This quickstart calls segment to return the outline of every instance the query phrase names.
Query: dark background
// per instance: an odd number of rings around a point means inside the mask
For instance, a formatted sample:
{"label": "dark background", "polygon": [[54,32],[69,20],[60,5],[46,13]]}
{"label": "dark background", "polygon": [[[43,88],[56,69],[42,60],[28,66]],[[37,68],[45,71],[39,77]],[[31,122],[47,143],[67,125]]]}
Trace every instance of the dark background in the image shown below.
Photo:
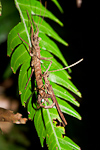
{"label": "dark background", "polygon": [[[60,3],[64,11],[64,14],[61,14],[54,4],[49,0],[47,2],[47,8],[53,12],[64,24],[64,27],[61,27],[55,23],[51,22],[51,25],[63,39],[67,42],[68,42],[69,46],[67,47],[64,46],[59,43],[57,43],[60,49],[63,54],[69,65],[77,61],[82,58],[84,58],[84,61],[76,66],[72,68],[72,74],[71,72],[72,81],[76,86],[82,94],[82,99],[81,99],[77,97],[77,100],[81,103],[80,108],[74,108],[81,114],[82,118],[82,121],[78,121],[78,120],[68,116],[66,118],[68,122],[68,126],[66,128],[66,132],[67,136],[71,138],[74,141],[80,146],[82,150],[88,150],[94,147],[96,150],[98,146],[98,143],[94,144],[97,137],[96,138],[98,131],[97,118],[94,116],[97,116],[98,112],[97,111],[97,101],[96,97],[94,98],[95,89],[94,82],[96,81],[97,83],[96,77],[97,79],[96,72],[97,72],[96,67],[94,64],[96,58],[95,55],[97,52],[97,41],[98,25],[97,20],[98,22],[98,13],[97,4],[93,3],[90,1],[83,1],[81,8],[77,8],[76,5],[76,1],[74,0],[61,1],[59,0]],[[7,1],[5,0],[5,4],[4,2],[2,2],[3,6],[2,5],[3,9],[2,15],[8,13],[9,15],[5,15],[5,17],[0,24],[2,23],[6,24],[5,26],[4,39],[1,43],[0,48],[0,81],[1,85],[4,82],[3,77],[3,75],[8,64],[10,60],[11,59],[6,56],[7,46],[7,40],[6,42],[7,35],[14,25],[16,25],[20,19],[17,11],[13,3],[13,0],[10,0],[12,7],[5,7],[7,4]],[[34,135],[36,134],[35,129],[33,129],[34,124],[30,121],[28,121],[27,126],[28,133],[26,132],[27,137],[30,141],[30,150],[34,148],[31,148],[37,146],[41,150],[40,145],[38,137]],[[7,94],[12,96],[13,97],[17,97],[17,75],[12,75],[11,77],[14,81],[14,85],[8,89],[8,90]],[[27,112],[22,108],[20,103],[19,111],[23,114]],[[14,22],[13,23],[9,23],[9,17],[14,18]],[[10,9],[14,9],[12,14]],[[45,145],[45,149],[47,149],[46,147]],[[6,12],[3,11],[5,10]],[[8,31],[7,29],[8,26]]]}

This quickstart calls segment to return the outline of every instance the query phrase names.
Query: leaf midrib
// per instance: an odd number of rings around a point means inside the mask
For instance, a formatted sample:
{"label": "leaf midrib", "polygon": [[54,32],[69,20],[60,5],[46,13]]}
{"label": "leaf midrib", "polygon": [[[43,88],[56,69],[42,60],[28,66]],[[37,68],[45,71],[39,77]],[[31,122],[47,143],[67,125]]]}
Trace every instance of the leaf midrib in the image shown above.
{"label": "leaf midrib", "polygon": [[55,138],[57,142],[57,144],[59,148],[59,150],[61,150],[61,148],[56,134],[54,128],[52,121],[50,116],[49,109],[46,110],[48,115],[49,121],[51,125]]}
{"label": "leaf midrib", "polygon": [[17,2],[17,0],[15,0],[17,7],[20,13],[21,18],[22,18],[25,29],[28,39],[30,46],[31,44],[30,38],[27,28],[24,18],[24,16],[22,14],[22,12],[19,6],[20,3]]}

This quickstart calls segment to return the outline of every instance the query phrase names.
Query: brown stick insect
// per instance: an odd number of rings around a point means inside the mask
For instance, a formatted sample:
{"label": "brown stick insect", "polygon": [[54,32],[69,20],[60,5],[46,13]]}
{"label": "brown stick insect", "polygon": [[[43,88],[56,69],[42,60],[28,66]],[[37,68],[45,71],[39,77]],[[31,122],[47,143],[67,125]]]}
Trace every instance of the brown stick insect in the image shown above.
{"label": "brown stick insect", "polygon": [[[55,100],[55,96],[52,87],[50,90],[50,86],[51,88],[52,86],[46,82],[50,82],[47,79],[47,75],[46,73],[43,75],[42,76],[41,65],[40,59],[42,59],[46,60],[48,58],[41,58],[40,55],[40,51],[39,42],[40,38],[38,37],[39,31],[39,30],[34,20],[33,21],[33,17],[32,20],[33,22],[36,27],[36,29],[34,33],[33,30],[34,32],[33,28],[32,23],[29,16],[29,15],[27,10],[27,14],[31,24],[31,41],[32,47],[25,41],[21,38],[19,34],[18,35],[20,39],[24,42],[29,45],[29,52],[31,57],[32,57],[31,61],[31,65],[32,71],[27,83],[25,88],[25,90],[27,86],[29,81],[32,76],[33,72],[35,73],[35,77],[37,85],[38,93],[38,98],[37,102],[39,105],[38,109],[40,107],[46,108],[44,109],[51,108],[56,104],[56,106],[58,109],[60,116],[64,118],[64,119],[61,119],[65,121],[65,124],[67,124],[67,123],[61,111],[58,104],[56,98]],[[54,102],[52,106],[46,106],[42,105],[43,103],[41,102],[42,100],[43,99],[49,103],[48,99],[46,98],[51,98],[53,101]],[[45,89],[44,87],[42,79],[42,77],[44,77],[45,85]],[[47,92],[46,94],[45,90],[46,88]],[[52,92],[50,95],[50,91],[52,90]]]}

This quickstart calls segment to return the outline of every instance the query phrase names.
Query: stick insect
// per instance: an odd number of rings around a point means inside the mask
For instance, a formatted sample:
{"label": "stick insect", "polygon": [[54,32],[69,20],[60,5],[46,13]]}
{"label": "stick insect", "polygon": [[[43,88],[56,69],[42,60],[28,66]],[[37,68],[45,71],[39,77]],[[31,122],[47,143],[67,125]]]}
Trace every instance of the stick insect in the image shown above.
{"label": "stick insect", "polygon": [[[35,73],[35,77],[37,85],[38,94],[38,98],[37,102],[39,105],[38,109],[40,107],[42,107],[46,109],[51,108],[55,105],[56,105],[58,112],[63,122],[62,121],[63,126],[67,125],[66,119],[64,117],[63,113],[61,111],[55,96],[51,85],[50,84],[48,79],[48,75],[47,73],[51,65],[51,62],[48,68],[44,74],[42,75],[41,66],[40,58],[41,59],[47,60],[46,59],[48,58],[41,58],[40,56],[40,52],[39,41],[40,39],[38,35],[39,34],[39,30],[35,22],[32,17],[32,21],[31,23],[31,19],[30,19],[28,11],[27,12],[27,13],[29,20],[31,24],[31,41],[32,47],[25,41],[21,38],[19,34],[18,35],[21,40],[27,44],[28,44],[29,48],[29,52],[31,57],[32,57],[31,61],[31,65],[32,71],[25,88],[27,87],[29,81],[33,74],[33,72]],[[45,106],[41,104],[44,104],[41,102],[42,100],[43,99],[49,103],[48,98],[51,98],[53,102],[53,104],[49,106]],[[35,33],[34,31],[32,23],[33,22],[36,28]],[[43,77],[44,81],[45,81],[45,85],[43,85],[42,77]],[[46,94],[45,90],[46,88],[47,92]]]}
{"label": "stick insect", "polygon": [[[21,38],[19,34],[18,35],[21,40],[27,44],[28,44],[29,48],[29,52],[31,57],[32,57],[31,61],[31,65],[32,71],[27,83],[25,88],[25,90],[27,86],[29,81],[32,76],[33,72],[35,73],[35,77],[37,84],[38,94],[38,98],[37,102],[39,105],[38,109],[40,107],[46,108],[44,109],[51,108],[56,104],[56,106],[58,109],[59,113],[62,118],[62,121],[63,119],[66,125],[67,123],[63,115],[63,114],[60,109],[56,99],[52,102],[54,102],[53,105],[49,106],[45,107],[47,106],[44,106],[42,102],[41,103],[42,99],[43,99],[49,103],[48,98],[51,98],[53,100],[55,97],[53,90],[54,89],[50,89],[51,85],[48,83],[47,82],[49,82],[47,79],[46,73],[43,75],[42,74],[41,67],[40,58],[41,60],[40,54],[40,50],[39,43],[40,38],[38,37],[39,31],[39,30],[34,20],[33,21],[33,17],[32,20],[33,22],[36,27],[36,29],[34,33],[33,30],[34,32],[31,20],[29,16],[29,14],[27,10],[27,14],[31,24],[31,41],[32,47],[25,41]],[[45,88],[44,87],[42,79],[42,78],[44,75],[44,80],[46,83],[45,86]],[[46,94],[45,90],[46,88],[47,89],[47,93]],[[47,60],[47,58],[42,58],[42,59]],[[50,95],[50,90],[52,90],[52,92]],[[48,87],[46,87],[47,84]]]}

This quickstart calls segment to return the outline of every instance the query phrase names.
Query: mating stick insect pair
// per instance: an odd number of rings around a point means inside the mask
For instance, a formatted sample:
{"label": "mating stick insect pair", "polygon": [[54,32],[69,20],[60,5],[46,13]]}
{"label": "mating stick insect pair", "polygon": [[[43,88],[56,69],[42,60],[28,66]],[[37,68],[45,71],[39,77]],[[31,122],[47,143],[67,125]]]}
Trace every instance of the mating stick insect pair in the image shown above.
{"label": "mating stick insect pair", "polygon": [[[62,112],[61,111],[57,101],[55,95],[53,91],[52,85],[50,85],[50,83],[48,79],[48,72],[51,72],[63,70],[73,66],[74,65],[75,65],[81,61],[83,60],[81,60],[72,65],[68,67],[65,67],[65,68],[52,71],[47,71],[49,70],[52,63],[53,62],[49,60],[50,62],[50,64],[47,70],[42,74],[41,65],[40,59],[44,60],[51,59],[49,58],[42,58],[40,56],[40,52],[39,41],[40,39],[38,35],[39,34],[39,30],[35,22],[32,17],[32,22],[31,23],[31,19],[30,19],[28,11],[27,12],[28,18],[31,24],[31,41],[32,47],[25,41],[20,37],[19,32],[18,34],[19,38],[29,46],[29,53],[31,57],[31,65],[32,71],[25,88],[26,90],[29,81],[31,78],[33,74],[33,72],[34,72],[37,85],[38,97],[37,104],[40,105],[36,107],[38,108],[42,107],[46,109],[52,108],[55,104],[58,111],[60,117],[62,121],[63,126],[67,125],[67,122]],[[49,103],[48,98],[51,98],[53,102],[53,104],[52,105],[44,106],[42,100],[43,99]],[[34,24],[36,28],[35,33],[33,27],[32,23],[33,21],[33,25]],[[45,81],[45,85],[44,86],[43,81],[44,80]],[[42,77],[43,79],[42,81]]]}

